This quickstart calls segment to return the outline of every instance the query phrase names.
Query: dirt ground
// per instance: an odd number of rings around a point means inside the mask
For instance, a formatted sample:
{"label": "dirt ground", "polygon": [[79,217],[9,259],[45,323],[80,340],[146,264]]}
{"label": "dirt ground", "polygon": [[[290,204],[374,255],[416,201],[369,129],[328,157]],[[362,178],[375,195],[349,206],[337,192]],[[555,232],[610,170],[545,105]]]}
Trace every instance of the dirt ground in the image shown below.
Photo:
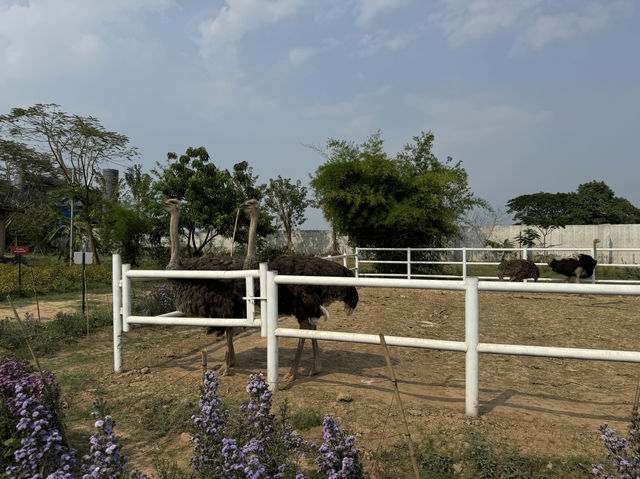
{"label": "dirt ground", "polygon": [[[599,456],[603,453],[598,427],[605,422],[622,432],[629,418],[640,367],[630,363],[524,357],[486,354],[480,356],[480,418],[469,418],[464,413],[464,353],[393,347],[389,348],[413,439],[428,436],[440,438],[449,445],[463,444],[469,426],[518,449],[522,453],[564,458],[578,455]],[[149,412],[135,408],[153,396],[161,397],[169,404],[188,395],[196,397],[201,377],[201,350],[206,348],[210,367],[223,362],[226,343],[204,333],[204,328],[140,327],[124,335],[124,374],[113,373],[111,332],[103,332],[78,344],[77,354],[92,354],[91,369],[98,382],[67,401],[80,404],[97,391],[120,400],[125,410],[118,412],[120,433],[127,435],[127,421]],[[622,296],[556,295],[480,292],[480,342],[640,351],[640,298]],[[322,341],[323,373],[308,377],[311,361],[311,345],[305,346],[299,378],[290,389],[275,394],[277,405],[286,398],[294,408],[314,408],[324,413],[333,413],[340,423],[358,436],[358,445],[373,453],[403,441],[400,419],[381,346]],[[338,303],[330,306],[331,319],[319,323],[319,329],[464,341],[464,296],[463,292],[361,288],[358,308],[348,317]],[[245,387],[250,373],[266,370],[266,343],[257,330],[244,330],[235,339],[237,362],[234,375],[221,378],[219,392],[225,400],[246,400]],[[186,433],[161,438],[150,445],[128,438],[132,461],[149,467],[154,453],[186,465],[193,449]],[[280,338],[279,374],[283,377],[291,364],[297,339]],[[70,353],[45,360],[47,368],[79,374],[83,366],[66,367]],[[321,438],[321,427],[304,433],[304,437]],[[298,327],[293,318],[281,319],[281,326]]]}

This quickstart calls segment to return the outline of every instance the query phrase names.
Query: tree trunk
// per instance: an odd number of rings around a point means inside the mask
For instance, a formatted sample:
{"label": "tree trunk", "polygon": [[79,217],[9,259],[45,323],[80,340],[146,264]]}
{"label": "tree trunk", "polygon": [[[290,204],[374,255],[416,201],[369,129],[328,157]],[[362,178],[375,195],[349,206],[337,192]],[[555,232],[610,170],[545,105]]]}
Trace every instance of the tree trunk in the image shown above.
{"label": "tree trunk", "polygon": [[338,249],[337,233],[336,232],[335,228],[332,227],[332,246],[333,250],[331,254],[334,255],[339,255],[340,253]]}
{"label": "tree trunk", "polygon": [[287,230],[287,254],[292,254],[292,232],[291,230]]}
{"label": "tree trunk", "polygon": [[99,256],[97,250],[92,226],[89,217],[89,205],[87,200],[83,198],[81,201],[83,208],[84,213],[86,217],[86,231],[89,243],[89,248],[93,255],[93,260],[95,264],[101,264]]}
{"label": "tree trunk", "polygon": [[8,215],[6,211],[0,209],[0,257],[4,256],[6,245],[6,219]]}

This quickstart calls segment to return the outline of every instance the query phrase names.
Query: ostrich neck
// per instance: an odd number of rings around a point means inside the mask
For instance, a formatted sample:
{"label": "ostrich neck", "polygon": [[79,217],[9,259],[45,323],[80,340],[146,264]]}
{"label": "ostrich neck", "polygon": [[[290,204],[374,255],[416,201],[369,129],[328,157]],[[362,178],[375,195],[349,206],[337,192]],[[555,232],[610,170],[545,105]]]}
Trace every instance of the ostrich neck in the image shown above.
{"label": "ostrich neck", "polygon": [[180,248],[179,229],[178,223],[179,221],[179,211],[172,211],[170,219],[170,235],[171,255],[169,263],[167,266],[167,269],[179,269],[180,265],[179,248]]}
{"label": "ostrich neck", "polygon": [[257,210],[252,210],[250,213],[250,223],[248,236],[247,253],[246,258],[244,264],[244,268],[248,269],[252,267],[256,260],[256,238],[257,234],[258,212]]}

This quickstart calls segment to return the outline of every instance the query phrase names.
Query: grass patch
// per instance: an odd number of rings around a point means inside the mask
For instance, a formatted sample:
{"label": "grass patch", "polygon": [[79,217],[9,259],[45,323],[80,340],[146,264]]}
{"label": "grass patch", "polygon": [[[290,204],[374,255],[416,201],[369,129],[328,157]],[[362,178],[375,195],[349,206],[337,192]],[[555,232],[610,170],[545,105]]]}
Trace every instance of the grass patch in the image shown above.
{"label": "grass patch", "polygon": [[307,430],[317,426],[321,426],[323,422],[323,415],[318,410],[310,408],[305,408],[291,413],[289,420],[292,426],[297,430]]}
{"label": "grass patch", "polygon": [[[87,322],[90,332],[112,325],[112,313],[107,310],[98,310],[90,313],[86,318],[80,313],[71,314],[63,313],[58,313],[52,321],[40,322],[35,320],[24,322],[27,336],[36,355],[40,356],[47,355],[68,345],[70,340],[87,335]],[[9,351],[16,359],[30,359],[30,355],[21,329],[17,321],[4,319],[0,323],[0,347]]]}
{"label": "grass patch", "polygon": [[191,431],[193,427],[191,416],[197,414],[199,409],[197,396],[194,394],[194,398],[180,399],[168,397],[154,396],[149,397],[141,403],[141,407],[145,412],[138,417],[138,437],[144,437],[148,438],[148,442],[154,441],[171,433],[178,433]]}
{"label": "grass patch", "polygon": [[[487,435],[475,430],[469,430],[466,435],[466,441],[463,446],[447,443],[445,438],[440,438],[437,447],[433,438],[425,437],[421,443],[417,445],[416,454],[421,479],[451,479],[456,478],[473,479],[573,479],[593,477],[590,465],[601,461],[594,458],[572,458],[563,460],[540,456],[524,455],[510,446],[490,439]],[[393,472],[394,477],[413,477],[406,444],[399,443],[393,447],[380,452],[379,460],[387,472]]]}

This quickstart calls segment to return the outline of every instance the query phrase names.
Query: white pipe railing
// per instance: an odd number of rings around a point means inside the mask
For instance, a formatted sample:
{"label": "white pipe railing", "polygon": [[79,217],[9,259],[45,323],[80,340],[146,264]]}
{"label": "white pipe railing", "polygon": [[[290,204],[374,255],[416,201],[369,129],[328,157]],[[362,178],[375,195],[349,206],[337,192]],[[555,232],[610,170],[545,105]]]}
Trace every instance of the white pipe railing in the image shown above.
{"label": "white pipe railing", "polygon": [[[468,266],[496,266],[501,262],[469,259],[469,253],[478,252],[492,253],[513,252],[519,253],[523,259],[529,259],[529,252],[544,252],[549,254],[563,252],[586,252],[595,258],[596,252],[593,247],[573,248],[475,248],[462,247],[458,248],[356,248],[353,255],[334,256],[329,258],[352,256],[356,259],[354,271],[357,277],[385,277],[394,278],[398,277],[411,278],[440,278],[465,279],[468,275]],[[461,266],[462,275],[444,274],[417,274],[412,267],[416,265],[446,265]],[[361,273],[360,264],[396,264],[405,266],[405,273]],[[462,256],[461,260],[445,259],[423,260],[417,260],[414,252],[455,253],[459,251]],[[369,259],[362,259],[363,253],[370,252],[406,252],[406,259],[401,260]],[[606,263],[599,261],[596,269],[601,268],[621,267],[640,268],[640,264],[632,263]],[[599,257],[618,251],[636,251],[640,253],[640,248],[598,248],[597,252]],[[636,283],[640,282],[636,280],[598,280],[602,282],[615,283]],[[540,278],[539,281],[563,281],[563,278]],[[547,266],[546,262],[536,262],[536,266]],[[596,282],[596,275],[595,270],[590,282]],[[492,276],[486,276],[481,279],[498,279]]]}
{"label": "white pipe railing", "polygon": [[[387,345],[465,352],[465,410],[468,415],[477,416],[479,405],[479,353],[502,354],[640,363],[640,351],[601,350],[593,349],[485,343],[479,343],[479,291],[624,295],[640,296],[640,285],[578,284],[521,283],[481,281],[474,277],[468,277],[463,281],[374,278],[350,278],[279,275],[274,271],[267,271],[266,265],[261,265],[260,270],[227,272],[189,272],[189,277],[224,278],[260,278],[261,291],[267,291],[259,298],[247,296],[247,301],[261,300],[261,319],[193,318],[177,317],[180,313],[168,313],[160,317],[144,317],[125,314],[130,308],[130,297],[124,297],[125,283],[132,278],[143,279],[169,277],[178,278],[184,271],[131,271],[126,264],[120,268],[120,257],[114,254],[113,272],[114,302],[114,370],[122,373],[122,345],[121,336],[124,325],[137,324],[187,325],[196,326],[231,326],[260,327],[266,336],[267,348],[267,381],[272,389],[276,389],[278,384],[278,337],[318,339],[380,345],[379,335],[359,333],[278,328],[278,285],[294,284],[419,289],[456,290],[465,291],[465,342],[393,336],[384,336]],[[121,316],[118,308],[121,297],[123,306]],[[122,270],[122,278],[117,278]]]}

